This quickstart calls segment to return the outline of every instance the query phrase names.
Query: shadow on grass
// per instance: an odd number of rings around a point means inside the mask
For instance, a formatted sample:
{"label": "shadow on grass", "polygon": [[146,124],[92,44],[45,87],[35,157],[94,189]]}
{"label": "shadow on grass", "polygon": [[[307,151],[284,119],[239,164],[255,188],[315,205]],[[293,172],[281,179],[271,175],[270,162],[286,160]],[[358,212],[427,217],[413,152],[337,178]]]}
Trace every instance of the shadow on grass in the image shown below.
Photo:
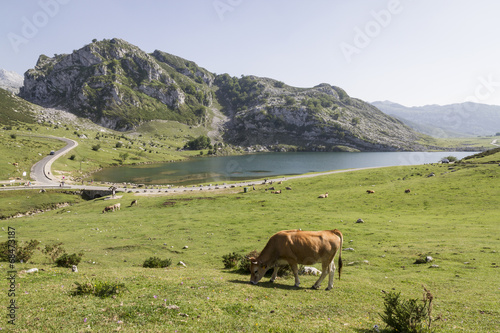
{"label": "shadow on grass", "polygon": [[[265,282],[260,282],[256,285],[253,285],[257,288],[279,289],[288,290],[300,290],[311,289],[313,288],[300,287],[296,287],[293,285],[287,285],[279,283],[274,282],[274,283],[267,281],[263,281]],[[229,280],[228,282],[239,284],[247,284],[252,285],[249,280],[242,281],[244,280]]]}

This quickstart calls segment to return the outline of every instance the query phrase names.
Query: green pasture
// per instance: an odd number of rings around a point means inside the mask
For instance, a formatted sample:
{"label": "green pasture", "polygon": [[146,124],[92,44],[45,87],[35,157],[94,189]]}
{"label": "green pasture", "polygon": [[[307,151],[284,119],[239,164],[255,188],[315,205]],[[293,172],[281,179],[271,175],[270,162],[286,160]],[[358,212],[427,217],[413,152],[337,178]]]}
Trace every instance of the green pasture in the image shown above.
{"label": "green pasture", "polygon": [[[20,179],[29,180],[30,171],[33,164],[34,164],[49,154],[51,150],[57,150],[65,146],[64,142],[58,140],[32,136],[28,136],[23,133],[18,135],[16,131],[0,131],[0,180],[10,180]],[[26,172],[27,177],[23,177],[23,172]]]}
{"label": "green pasture", "polygon": [[6,180],[22,176],[23,171],[27,171],[28,180],[31,166],[45,156],[52,150],[58,150],[66,145],[61,141],[48,138],[42,138],[38,136],[64,137],[77,141],[79,145],[64,156],[56,160],[51,167],[54,174],[78,181],[91,178],[91,173],[103,168],[116,166],[124,164],[141,164],[181,160],[191,156],[200,155],[200,151],[179,151],[187,141],[205,133],[200,127],[193,127],[175,122],[159,121],[153,121],[140,126],[137,131],[124,133],[101,128],[95,125],[86,127],[78,125],[26,124],[21,123],[14,126],[9,126],[0,132],[0,164],[4,167],[0,168],[0,180]]}
{"label": "green pasture", "polygon": [[[483,159],[475,159],[466,164],[434,165],[372,169],[307,178],[293,179],[273,185],[283,193],[275,194],[265,190],[271,185],[259,185],[245,193],[240,186],[220,192],[197,189],[177,194],[143,195],[128,193],[117,199],[76,202],[71,206],[32,216],[0,221],[2,228],[0,242],[6,241],[8,227],[15,228],[17,241],[39,240],[41,246],[61,242],[68,253],[84,252],[76,274],[67,268],[57,268],[41,251],[36,251],[30,263],[16,263],[16,326],[9,325],[2,314],[0,329],[16,332],[56,331],[61,332],[372,332],[375,324],[384,327],[379,315],[383,310],[383,292],[398,291],[405,298],[422,298],[424,285],[434,295],[432,328],[440,332],[498,332],[500,328],[499,250],[500,246],[499,165],[481,163]],[[221,256],[234,252],[242,254],[262,249],[270,236],[279,230],[297,228],[308,230],[340,229],[344,234],[342,279],[337,276],[332,290],[313,290],[314,276],[301,276],[301,288],[293,288],[293,277],[284,277],[271,284],[266,277],[256,286],[249,284],[249,274],[235,269],[224,269]],[[71,295],[76,284],[101,281],[124,284],[128,290],[114,298]],[[172,259],[173,265],[165,269],[142,268],[143,261],[152,256]],[[43,193],[12,192],[10,204],[16,207]],[[0,302],[4,310],[10,300],[7,279],[2,279]],[[102,213],[104,206],[120,202],[120,211]],[[413,264],[427,255],[435,260],[425,264]],[[54,193],[44,193],[58,202],[67,200]],[[26,274],[19,271],[37,267],[38,273]],[[8,263],[0,263],[3,276],[7,275]],[[9,197],[1,197],[2,208],[9,204]],[[329,198],[319,199],[317,195],[329,192]],[[138,206],[129,206],[133,199],[138,199]],[[183,261],[187,267],[176,265]],[[365,223],[354,223],[361,218]]]}

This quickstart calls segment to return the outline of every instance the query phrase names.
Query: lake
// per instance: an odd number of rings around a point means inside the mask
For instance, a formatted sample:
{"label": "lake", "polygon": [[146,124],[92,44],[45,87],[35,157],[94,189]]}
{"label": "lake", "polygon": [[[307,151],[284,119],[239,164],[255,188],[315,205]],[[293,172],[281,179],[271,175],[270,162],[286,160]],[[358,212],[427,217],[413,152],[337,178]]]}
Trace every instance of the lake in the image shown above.
{"label": "lake", "polygon": [[104,181],[116,183],[124,183],[167,185],[194,185],[202,183],[221,183],[229,181],[236,181],[268,178],[282,175],[287,176],[309,173],[352,168],[412,165],[432,163],[437,163],[447,156],[454,156],[459,159],[476,153],[474,152],[362,152],[358,153],[346,152],[301,152],[299,153],[263,153],[233,156],[213,157],[198,157],[179,162],[151,164],[147,165],[126,166],[104,169],[93,175],[94,181]]}

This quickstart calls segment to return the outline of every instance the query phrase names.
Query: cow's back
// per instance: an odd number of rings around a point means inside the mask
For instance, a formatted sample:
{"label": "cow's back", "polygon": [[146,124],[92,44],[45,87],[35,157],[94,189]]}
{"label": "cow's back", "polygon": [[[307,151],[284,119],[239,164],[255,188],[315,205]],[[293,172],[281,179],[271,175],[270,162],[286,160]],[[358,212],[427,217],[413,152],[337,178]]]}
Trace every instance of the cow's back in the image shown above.
{"label": "cow's back", "polygon": [[311,264],[325,260],[332,260],[336,252],[340,245],[339,237],[333,230],[319,231],[284,230],[279,232],[272,236],[262,253],[267,250],[268,254],[280,261],[292,261],[301,264]]}

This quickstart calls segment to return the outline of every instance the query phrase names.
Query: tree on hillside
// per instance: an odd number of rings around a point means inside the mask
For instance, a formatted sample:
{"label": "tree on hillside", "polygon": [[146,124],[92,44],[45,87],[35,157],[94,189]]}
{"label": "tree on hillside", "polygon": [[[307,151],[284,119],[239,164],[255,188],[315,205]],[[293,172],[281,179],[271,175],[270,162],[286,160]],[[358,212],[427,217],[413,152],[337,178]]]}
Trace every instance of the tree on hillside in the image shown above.
{"label": "tree on hillside", "polygon": [[212,147],[210,139],[206,136],[204,135],[198,136],[200,137],[194,139],[187,142],[184,148],[187,149],[192,150],[211,149]]}

